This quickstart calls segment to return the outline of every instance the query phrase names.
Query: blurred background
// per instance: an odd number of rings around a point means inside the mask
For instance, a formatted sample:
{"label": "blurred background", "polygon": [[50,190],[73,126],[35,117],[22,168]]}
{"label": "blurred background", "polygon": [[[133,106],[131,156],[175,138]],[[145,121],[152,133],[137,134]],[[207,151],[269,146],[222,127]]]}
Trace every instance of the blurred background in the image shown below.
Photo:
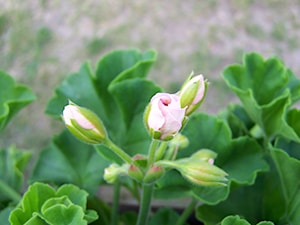
{"label": "blurred background", "polygon": [[150,73],[150,78],[157,82],[167,91],[175,91],[193,70],[197,74],[201,73],[209,80],[210,84],[207,98],[201,110],[210,113],[216,113],[234,99],[233,95],[228,89],[221,77],[222,70],[228,65],[234,63],[241,63],[243,53],[257,51],[265,57],[277,56],[300,77],[300,0],[205,0],[174,0],[170,1],[154,0],[84,0],[25,0],[0,0],[0,69],[9,73],[19,82],[30,86],[38,97],[36,101],[21,111],[1,134],[0,146],[7,146],[14,143],[20,148],[39,149],[47,145],[53,133],[58,132],[62,127],[62,123],[45,115],[44,111],[48,101],[53,95],[54,87],[60,83],[68,74],[79,70],[80,65],[85,61],[90,61],[93,67],[102,55],[114,49],[137,48],[141,50],[154,49],[158,54],[158,59]]}

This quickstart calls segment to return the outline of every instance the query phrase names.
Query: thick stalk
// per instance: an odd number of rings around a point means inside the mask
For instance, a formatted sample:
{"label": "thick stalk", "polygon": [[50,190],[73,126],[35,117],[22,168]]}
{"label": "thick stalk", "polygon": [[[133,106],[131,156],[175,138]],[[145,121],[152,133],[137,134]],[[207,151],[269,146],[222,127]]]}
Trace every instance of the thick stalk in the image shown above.
{"label": "thick stalk", "polygon": [[4,182],[1,179],[0,182],[0,188],[1,192],[5,194],[8,197],[15,202],[19,202],[21,199],[22,198],[21,195],[8,185]]}
{"label": "thick stalk", "polygon": [[125,162],[129,164],[132,164],[133,162],[132,158],[123,150],[118,146],[113,143],[110,139],[106,139],[104,142],[105,146],[106,145],[113,151]]}
{"label": "thick stalk", "polygon": [[113,197],[113,202],[111,216],[111,225],[116,225],[118,224],[119,214],[119,210],[120,194],[121,185],[119,180],[118,178],[114,184]]}
{"label": "thick stalk", "polygon": [[143,184],[142,189],[142,195],[141,202],[139,210],[138,219],[136,225],[147,225],[148,223],[148,219],[151,206],[152,195],[153,195],[154,184]]}
{"label": "thick stalk", "polygon": [[195,207],[197,204],[197,200],[193,199],[189,205],[185,209],[177,221],[175,225],[183,225],[185,224],[187,220],[193,212]]}

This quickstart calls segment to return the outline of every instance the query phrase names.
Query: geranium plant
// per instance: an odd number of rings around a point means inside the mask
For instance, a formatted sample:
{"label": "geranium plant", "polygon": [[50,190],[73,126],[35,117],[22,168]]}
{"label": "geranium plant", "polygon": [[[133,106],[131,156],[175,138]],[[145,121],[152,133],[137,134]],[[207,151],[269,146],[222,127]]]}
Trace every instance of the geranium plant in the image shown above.
{"label": "geranium plant", "polygon": [[[300,80],[276,57],[265,59],[257,53],[246,54],[241,65],[235,64],[227,67],[223,72],[223,78],[228,86],[240,100],[240,104],[228,104],[227,108],[215,115],[209,115],[201,112],[201,104],[209,94],[208,85],[209,76],[191,74],[176,93],[167,93],[146,77],[156,58],[155,51],[118,50],[101,57],[94,71],[89,63],[84,63],[78,72],[70,75],[56,88],[54,97],[50,99],[46,110],[47,114],[65,123],[66,129],[54,136],[51,143],[39,153],[33,170],[25,184],[29,185],[24,194],[21,189],[24,178],[23,172],[30,156],[29,151],[19,150],[12,147],[1,149],[0,164],[0,205],[1,209],[0,218],[6,224],[18,225],[75,224],[101,224],[152,225],[157,224],[174,225],[189,224],[189,219],[193,214],[200,224],[243,225],[253,224],[266,225],[296,224],[300,219],[300,137],[300,111],[292,107],[300,97]],[[1,81],[0,98],[0,129],[4,128],[7,123],[18,110],[36,98],[30,89],[16,84],[10,76],[2,72],[0,76]],[[184,208],[177,210],[162,206],[157,211],[151,208],[152,199],[178,199],[183,198],[190,198],[190,204]],[[137,202],[137,211],[120,210],[120,187],[126,188]],[[113,197],[110,203],[105,202],[96,194],[103,187],[109,185],[113,188]]]}

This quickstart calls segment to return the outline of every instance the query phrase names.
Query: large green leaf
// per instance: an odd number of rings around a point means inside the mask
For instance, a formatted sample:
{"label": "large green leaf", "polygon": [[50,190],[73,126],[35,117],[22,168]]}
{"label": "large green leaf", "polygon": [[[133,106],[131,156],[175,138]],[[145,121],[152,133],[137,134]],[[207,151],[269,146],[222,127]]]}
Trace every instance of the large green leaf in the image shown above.
{"label": "large green leaf", "polygon": [[287,221],[291,224],[297,224],[300,220],[300,182],[299,178],[300,172],[300,160],[291,157],[285,152],[279,149],[272,149],[271,154],[273,159],[275,163],[276,168],[280,178],[280,184],[283,194],[285,202],[285,214],[284,216],[286,221]]}
{"label": "large green leaf", "polygon": [[288,107],[291,105],[292,101],[298,99],[299,92],[300,88],[299,81],[277,58],[272,58],[265,60],[258,54],[253,53],[245,55],[243,65],[232,65],[226,68],[223,72],[223,76],[227,84],[237,95],[243,104],[245,109],[252,120],[260,126],[266,136],[270,138],[275,135],[281,135],[287,137],[296,141],[300,141],[293,129],[289,126],[285,120],[285,115]]}
{"label": "large green leaf", "polygon": [[[7,149],[0,149],[0,201],[2,202],[14,200],[12,201],[19,201],[17,196],[20,192],[23,185],[24,177],[24,171],[29,160],[31,155],[31,152],[23,150],[16,149],[15,147],[11,147]],[[0,206],[1,208],[1,203]]]}
{"label": "large green leaf", "polygon": [[[20,225],[27,224],[34,225],[55,224],[59,225],[78,224],[85,225],[97,219],[97,215],[86,210],[86,203],[87,193],[75,186],[70,184],[61,186],[58,190],[56,190],[47,184],[39,183],[32,184],[24,195],[22,200],[19,205],[11,212],[9,220],[12,225]],[[88,216],[89,220],[86,220],[86,214],[90,214]]]}
{"label": "large green leaf", "polygon": [[18,84],[16,84],[13,78],[8,74],[2,71],[0,71],[0,131],[2,131],[6,125],[17,112],[25,106],[27,105],[36,99],[35,95],[32,92],[28,87]]}
{"label": "large green leaf", "polygon": [[[155,52],[149,51],[142,53],[136,50],[123,50],[119,51],[114,51],[101,58],[96,67],[95,74],[91,69],[89,64],[84,64],[78,73],[73,74],[66,78],[60,86],[56,90],[56,96],[50,100],[47,109],[47,113],[53,116],[58,117],[67,103],[68,99],[77,104],[88,108],[95,112],[102,120],[106,128],[111,139],[131,155],[144,150],[149,143],[150,139],[144,127],[142,118],[143,112],[152,95],[161,90],[152,82],[145,79],[148,72],[156,57]],[[104,157],[113,161],[120,162],[120,160],[109,150],[106,147],[100,146],[95,147]]]}
{"label": "large green leaf", "polygon": [[53,182],[57,184],[72,183],[88,191],[92,194],[96,191],[103,177],[104,169],[110,164],[100,156],[99,156],[92,146],[87,145],[74,138],[68,131],[64,131],[58,136],[54,137],[51,144],[41,152],[34,169],[31,179],[33,181]]}
{"label": "large green leaf", "polygon": [[248,220],[251,224],[256,223],[262,219],[262,210],[261,210],[263,198],[263,178],[260,178],[254,185],[250,186],[236,187],[236,185],[232,185],[230,194],[228,198],[224,201],[216,205],[203,205],[197,208],[196,213],[197,218],[201,221],[206,225],[214,225],[220,222],[224,218],[229,215],[239,215]]}
{"label": "large green leaf", "polygon": [[[239,184],[249,185],[253,184],[258,173],[268,170],[268,165],[264,159],[264,153],[262,149],[255,140],[247,137],[232,139],[230,130],[227,124],[222,120],[216,117],[203,114],[197,114],[191,117],[183,132],[184,135],[189,138],[189,146],[179,152],[178,157],[186,157],[201,149],[210,149],[214,151],[218,154],[215,164],[228,173],[229,185],[232,181]],[[158,181],[157,185],[156,196],[161,197],[167,193],[167,196],[175,196],[180,197],[188,195],[191,195],[203,202],[209,204],[216,204],[221,201],[226,199],[230,190],[229,186],[225,187],[203,187],[191,185],[175,172],[171,171]]]}

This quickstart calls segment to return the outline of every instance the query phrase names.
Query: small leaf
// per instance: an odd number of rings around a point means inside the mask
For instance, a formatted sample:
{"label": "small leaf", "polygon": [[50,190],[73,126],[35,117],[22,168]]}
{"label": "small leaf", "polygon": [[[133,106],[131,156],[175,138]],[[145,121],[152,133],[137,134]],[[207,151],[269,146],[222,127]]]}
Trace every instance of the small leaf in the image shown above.
{"label": "small leaf", "polygon": [[70,184],[66,184],[62,186],[58,188],[58,189],[56,192],[56,196],[68,196],[68,199],[74,204],[78,205],[83,209],[85,210],[86,204],[86,200],[88,196],[88,193],[85,191],[81,189],[76,186]]}
{"label": "small leaf", "polygon": [[0,131],[2,131],[7,124],[15,114],[25,106],[27,105],[36,99],[36,97],[28,87],[22,85],[16,84],[13,78],[8,74],[2,71],[0,71]]}
{"label": "small leaf", "polygon": [[247,220],[242,219],[238,216],[229,216],[225,218],[224,218],[221,223],[221,225],[252,225],[246,221]]}
{"label": "small leaf", "polygon": [[23,199],[20,206],[13,210],[11,214],[10,215],[10,221],[12,225],[25,224],[32,216],[33,212],[37,212],[39,213],[41,208],[45,201],[50,198],[55,197],[55,191],[48,185],[40,183],[36,183],[36,184],[30,186],[27,192],[24,194]]}
{"label": "small leaf", "polygon": [[47,223],[51,224],[60,225],[67,225],[71,224],[82,225],[87,225],[87,221],[85,220],[84,219],[84,214],[80,206],[74,205],[67,206],[59,204],[57,204],[47,209],[43,214],[43,216],[47,222]]}

